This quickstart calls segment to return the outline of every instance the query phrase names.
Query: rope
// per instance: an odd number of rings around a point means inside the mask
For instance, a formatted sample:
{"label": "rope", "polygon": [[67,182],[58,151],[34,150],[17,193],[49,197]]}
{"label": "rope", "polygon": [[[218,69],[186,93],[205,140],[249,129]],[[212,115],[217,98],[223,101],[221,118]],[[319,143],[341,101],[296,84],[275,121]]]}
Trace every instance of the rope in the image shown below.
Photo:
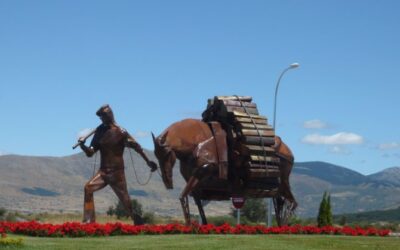
{"label": "rope", "polygon": [[140,182],[137,174],[136,171],[134,164],[133,159],[131,152],[131,151],[129,148],[128,151],[130,156],[131,162],[133,164],[131,164],[134,171],[134,173],[136,180],[137,181],[139,185],[144,186],[148,184],[152,176],[152,172],[150,172],[148,179],[143,183]]}
{"label": "rope", "polygon": [[264,142],[262,138],[262,136],[253,118],[243,103],[240,99],[239,96],[235,95],[235,96],[240,103],[241,105],[244,109],[246,113],[250,118],[259,136],[263,152],[266,174],[267,178],[269,176],[268,171],[267,161],[266,156],[266,152]]}

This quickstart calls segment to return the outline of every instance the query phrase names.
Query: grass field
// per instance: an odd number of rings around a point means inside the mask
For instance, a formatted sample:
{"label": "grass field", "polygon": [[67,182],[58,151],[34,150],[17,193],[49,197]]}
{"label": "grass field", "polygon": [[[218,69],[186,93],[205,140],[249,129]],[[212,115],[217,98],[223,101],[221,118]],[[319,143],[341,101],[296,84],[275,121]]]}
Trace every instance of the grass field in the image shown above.
{"label": "grass field", "polygon": [[226,249],[230,250],[257,249],[282,249],[289,250],[334,249],[346,250],[367,249],[389,249],[398,250],[400,247],[400,238],[396,237],[361,237],[310,235],[189,235],[125,236],[104,237],[92,238],[40,238],[15,235],[9,235],[10,238],[24,238],[24,246],[15,249],[38,249],[42,250],[75,249],[94,249],[98,250],[105,249],[190,249]]}
{"label": "grass field", "polygon": [[[35,220],[43,223],[60,224],[68,222],[82,222],[83,215],[80,213],[74,213],[76,214],[68,213],[53,214],[49,213],[39,213],[41,214],[24,215],[20,217],[25,220],[30,221]],[[116,215],[110,216],[103,214],[98,213],[96,216],[96,222],[101,224],[108,223],[113,223],[118,222],[122,223],[131,224],[132,222],[129,217],[124,217],[117,219]],[[166,224],[164,223],[174,222],[178,221],[183,222],[183,218],[179,217],[178,218],[162,217],[155,217],[155,223],[160,224]]]}

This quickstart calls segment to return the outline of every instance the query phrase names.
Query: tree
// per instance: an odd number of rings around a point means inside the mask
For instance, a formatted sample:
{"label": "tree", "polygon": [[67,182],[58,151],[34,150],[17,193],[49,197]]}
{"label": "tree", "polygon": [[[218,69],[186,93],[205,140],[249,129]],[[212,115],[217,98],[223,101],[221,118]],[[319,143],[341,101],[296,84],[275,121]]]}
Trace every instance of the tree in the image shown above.
{"label": "tree", "polygon": [[342,215],[340,218],[339,223],[339,225],[343,226],[346,225],[347,221],[347,220],[346,216]]}
{"label": "tree", "polygon": [[[243,219],[247,219],[252,222],[256,222],[265,221],[266,219],[266,206],[262,199],[247,199],[244,205],[241,209],[240,212],[242,218],[243,216]],[[232,211],[232,215],[236,217],[236,209],[235,209],[233,210]]]}
{"label": "tree", "polygon": [[109,207],[106,213],[108,216],[113,216],[115,214],[115,210],[113,206],[109,206]]}
{"label": "tree", "polygon": [[7,210],[5,208],[1,207],[0,208],[0,220],[3,220],[3,218],[6,214]]}
{"label": "tree", "polygon": [[332,214],[330,198],[330,194],[328,195],[329,194],[325,191],[323,195],[323,196],[322,200],[320,204],[319,211],[317,219],[318,226],[321,227],[328,225],[332,225],[333,218]]}
{"label": "tree", "polygon": [[319,211],[317,219],[318,227],[321,227],[327,225],[326,210],[327,205],[327,201],[326,196],[327,198],[327,192],[325,191],[323,195],[323,196],[322,200],[320,204]]}
{"label": "tree", "polygon": [[331,206],[331,198],[330,193],[327,198],[327,206],[326,210],[327,208],[326,215],[327,225],[332,225],[333,223],[333,218]]}
{"label": "tree", "polygon": [[[123,217],[129,217],[129,215],[127,214],[125,209],[120,200],[116,205],[114,212],[114,213],[117,217],[119,219]],[[135,199],[131,199],[132,208],[134,212],[135,213],[141,217],[143,216],[143,211],[142,206],[139,201],[138,201]]]}
{"label": "tree", "polygon": [[[141,203],[137,200],[135,199],[131,199],[132,208],[134,212],[138,215],[143,218],[143,222],[147,224],[149,224],[154,223],[155,219],[155,217],[154,213],[150,212],[143,212],[143,208]],[[111,206],[108,209],[106,213],[110,216],[116,215],[118,219],[122,218],[123,217],[129,217],[120,201],[117,201],[119,202],[115,204],[115,207]]]}

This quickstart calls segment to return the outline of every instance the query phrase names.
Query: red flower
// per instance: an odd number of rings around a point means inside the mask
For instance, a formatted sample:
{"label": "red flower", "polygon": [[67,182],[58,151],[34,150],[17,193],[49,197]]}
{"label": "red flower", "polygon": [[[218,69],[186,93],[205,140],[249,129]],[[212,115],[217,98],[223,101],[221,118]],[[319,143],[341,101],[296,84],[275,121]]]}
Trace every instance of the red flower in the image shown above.
{"label": "red flower", "polygon": [[7,232],[32,236],[47,237],[65,237],[100,236],[123,235],[152,234],[245,234],[320,234],[343,235],[358,236],[356,235],[369,236],[388,236],[391,230],[382,230],[371,227],[365,229],[358,227],[341,227],[325,226],[321,228],[314,226],[303,226],[299,225],[275,227],[267,227],[260,225],[253,226],[243,225],[230,226],[229,224],[224,224],[220,226],[216,226],[211,224],[205,225],[200,225],[194,222],[191,226],[187,226],[176,223],[163,225],[145,225],[137,226],[128,224],[116,223],[99,224],[95,223],[89,224],[83,224],[75,222],[69,222],[62,224],[42,224],[35,221],[29,222],[0,222],[0,233],[4,238]]}

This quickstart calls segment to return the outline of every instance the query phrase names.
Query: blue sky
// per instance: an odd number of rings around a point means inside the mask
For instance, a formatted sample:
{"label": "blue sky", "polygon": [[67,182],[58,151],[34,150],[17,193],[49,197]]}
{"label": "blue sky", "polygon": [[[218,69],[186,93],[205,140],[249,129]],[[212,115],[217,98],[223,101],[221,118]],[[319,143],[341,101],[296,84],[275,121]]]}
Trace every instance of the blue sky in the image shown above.
{"label": "blue sky", "polygon": [[10,153],[24,155],[61,156],[78,153],[70,148],[80,132],[100,124],[95,112],[103,103],[109,103],[114,110],[117,122],[133,134],[145,148],[152,149],[150,131],[159,134],[173,122],[186,118],[199,118],[206,105],[207,99],[217,95],[250,95],[257,104],[261,113],[269,117],[272,123],[275,84],[280,73],[291,63],[298,62],[301,66],[285,73],[279,90],[277,112],[277,132],[292,149],[297,161],[324,161],[347,167],[365,174],[376,172],[388,167],[400,166],[399,71],[400,66],[399,1],[330,1],[0,1],[0,103],[2,110],[0,137],[0,154]]}

